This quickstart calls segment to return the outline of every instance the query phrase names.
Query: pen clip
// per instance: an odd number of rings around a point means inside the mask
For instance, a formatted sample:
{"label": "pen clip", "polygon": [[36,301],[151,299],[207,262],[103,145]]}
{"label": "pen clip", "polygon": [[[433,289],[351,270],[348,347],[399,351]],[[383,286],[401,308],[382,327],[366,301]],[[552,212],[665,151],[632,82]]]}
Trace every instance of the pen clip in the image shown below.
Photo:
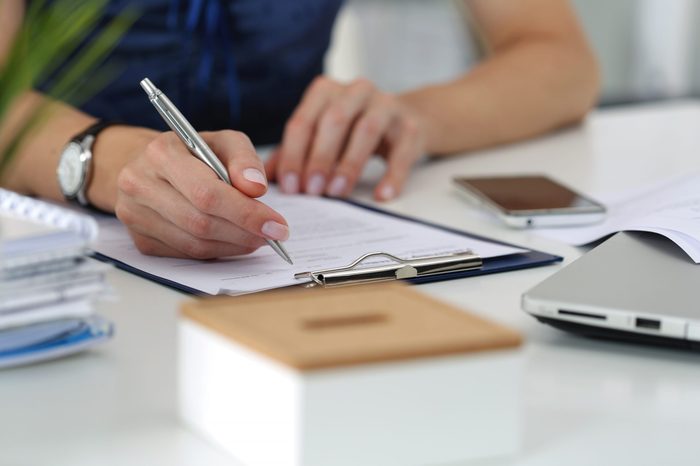
{"label": "pen clip", "polygon": [[149,99],[158,112],[170,128],[181,140],[186,146],[190,152],[216,172],[220,179],[228,184],[232,183],[225,167],[183,115],[179,111],[176,106],[172,103],[164,93],[155,87],[151,81],[146,78],[141,83],[142,88],[148,93]]}
{"label": "pen clip", "polygon": [[[312,284],[328,287],[381,281],[397,279],[407,279],[452,272],[464,271],[481,267],[483,263],[481,257],[470,251],[466,251],[442,256],[436,256],[405,260],[388,253],[376,252],[365,254],[347,266],[325,270],[299,273],[295,274],[296,279],[308,278],[312,280]],[[357,268],[360,264],[368,259],[377,257],[384,257],[392,260],[393,264],[384,264],[371,267]]]}
{"label": "pen clip", "polygon": [[187,133],[178,122],[176,118],[166,109],[161,106],[157,98],[151,100],[156,108],[168,125],[180,138],[185,145],[191,150],[195,150],[196,146],[192,140],[187,134]]}
{"label": "pen clip", "polygon": [[180,136],[183,141],[190,149],[195,150],[196,148],[194,143],[170,112],[167,113],[169,120],[169,126]]}
{"label": "pen clip", "polygon": [[167,107],[167,103],[170,103],[168,98],[147,78],[146,78],[141,81],[141,86],[147,93],[150,101],[172,131],[176,133],[187,147],[191,150],[195,150],[196,146],[187,132],[178,121],[176,117]]}

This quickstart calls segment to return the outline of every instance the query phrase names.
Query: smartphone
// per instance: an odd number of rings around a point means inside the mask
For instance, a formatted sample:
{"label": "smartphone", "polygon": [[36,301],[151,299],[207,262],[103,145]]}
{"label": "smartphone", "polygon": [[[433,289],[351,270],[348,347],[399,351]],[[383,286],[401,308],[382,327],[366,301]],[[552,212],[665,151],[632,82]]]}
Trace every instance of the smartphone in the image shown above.
{"label": "smartphone", "polygon": [[467,177],[456,177],[454,181],[460,192],[473,202],[492,211],[510,227],[521,228],[565,226],[588,224],[599,222],[605,218],[606,210],[603,205],[543,175],[524,175],[520,176]]}

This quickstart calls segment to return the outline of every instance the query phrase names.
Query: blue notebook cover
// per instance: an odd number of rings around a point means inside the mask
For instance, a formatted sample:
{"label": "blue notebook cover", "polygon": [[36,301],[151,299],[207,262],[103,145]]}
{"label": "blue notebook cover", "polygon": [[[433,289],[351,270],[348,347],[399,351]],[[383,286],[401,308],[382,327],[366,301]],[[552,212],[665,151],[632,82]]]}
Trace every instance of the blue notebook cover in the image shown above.
{"label": "blue notebook cover", "polygon": [[[482,268],[463,271],[452,272],[408,279],[405,281],[415,284],[427,283],[517,270],[547,265],[561,262],[563,257],[535,250],[529,250],[525,252],[484,259]],[[112,263],[118,268],[148,279],[168,287],[190,294],[201,296],[210,296],[201,291],[182,284],[144,271],[102,254],[96,252],[92,254],[96,259]],[[519,246],[481,236],[403,215],[390,212],[350,200],[343,201],[358,207],[407,221],[422,224],[437,229],[468,237],[506,246],[521,248]]]}
{"label": "blue notebook cover", "polygon": [[47,322],[0,331],[0,368],[6,368],[54,359],[85,350],[109,339],[113,334],[113,324],[98,315],[85,319],[67,319]]}

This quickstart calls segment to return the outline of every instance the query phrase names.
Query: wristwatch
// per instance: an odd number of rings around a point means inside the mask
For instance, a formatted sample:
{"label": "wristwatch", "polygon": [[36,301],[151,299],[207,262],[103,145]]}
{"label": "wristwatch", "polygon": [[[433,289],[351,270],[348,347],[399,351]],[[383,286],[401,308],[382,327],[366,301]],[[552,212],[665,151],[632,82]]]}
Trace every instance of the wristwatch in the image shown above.
{"label": "wristwatch", "polygon": [[91,180],[92,172],[92,149],[98,134],[107,127],[117,123],[112,121],[100,120],[79,134],[73,137],[63,150],[57,168],[57,175],[59,186],[66,200],[76,203],[84,207],[92,207],[87,198],[86,193]]}

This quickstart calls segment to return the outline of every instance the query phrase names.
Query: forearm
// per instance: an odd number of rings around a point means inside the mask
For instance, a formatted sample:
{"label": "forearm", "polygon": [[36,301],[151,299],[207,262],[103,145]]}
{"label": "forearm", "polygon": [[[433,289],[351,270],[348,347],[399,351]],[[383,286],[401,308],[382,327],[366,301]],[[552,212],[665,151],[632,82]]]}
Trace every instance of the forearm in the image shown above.
{"label": "forearm", "polygon": [[506,46],[466,75],[450,83],[424,88],[402,95],[401,99],[421,116],[427,128],[429,153],[439,155],[467,151],[526,138],[579,121],[594,104],[598,90],[597,62],[586,47],[542,39],[525,41]]}
{"label": "forearm", "polygon": [[[61,102],[51,101],[46,109],[46,117],[22,142],[12,163],[0,182],[5,187],[23,193],[58,200],[63,200],[57,181],[56,170],[61,153],[70,138],[79,133],[95,122],[95,118]],[[122,167],[131,160],[138,149],[146,145],[156,133],[150,130],[131,127],[109,127],[99,135],[93,148],[93,176],[87,193],[90,200],[96,206],[108,211],[112,211],[116,200],[116,178]],[[0,127],[0,151],[39,106],[47,102],[47,97],[35,92],[30,92],[19,98]]]}
{"label": "forearm", "polygon": [[[24,138],[15,155],[12,163],[1,181],[4,186],[22,193],[56,199],[62,199],[57,182],[55,172],[62,149],[71,137],[89,126],[96,119],[67,105],[54,101],[44,108],[47,113],[42,122]],[[5,119],[0,126],[0,151],[6,150],[9,142],[27,122],[32,115],[41,106],[48,102],[47,98],[36,92],[29,92],[16,100]]]}

